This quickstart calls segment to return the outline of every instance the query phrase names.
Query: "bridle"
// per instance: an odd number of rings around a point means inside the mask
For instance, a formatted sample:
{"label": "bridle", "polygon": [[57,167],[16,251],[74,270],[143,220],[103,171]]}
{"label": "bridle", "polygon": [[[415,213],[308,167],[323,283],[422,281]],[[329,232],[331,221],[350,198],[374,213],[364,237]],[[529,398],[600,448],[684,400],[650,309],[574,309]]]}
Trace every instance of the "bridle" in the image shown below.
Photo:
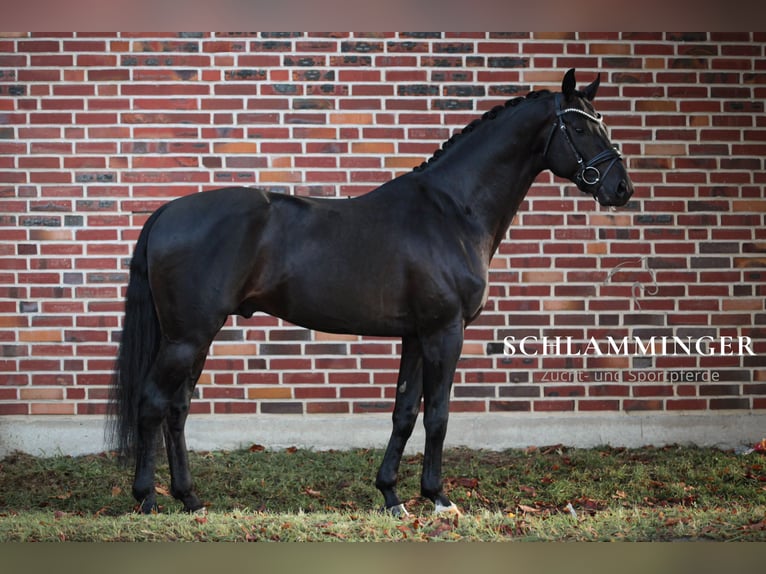
{"label": "bridle", "polygon": [[[603,124],[603,117],[599,114],[593,115],[583,110],[576,108],[570,108],[560,109],[560,93],[555,93],[556,107],[556,120],[553,124],[545,145],[543,157],[546,158],[555,133],[560,130],[577,161],[578,169],[574,179],[578,186],[595,186],[607,175],[616,162],[622,158],[621,154],[616,147],[604,150],[586,162],[574,143],[570,135],[566,124],[563,120],[563,116],[570,113],[579,114],[598,124]],[[603,174],[596,166],[610,160],[611,160]]]}

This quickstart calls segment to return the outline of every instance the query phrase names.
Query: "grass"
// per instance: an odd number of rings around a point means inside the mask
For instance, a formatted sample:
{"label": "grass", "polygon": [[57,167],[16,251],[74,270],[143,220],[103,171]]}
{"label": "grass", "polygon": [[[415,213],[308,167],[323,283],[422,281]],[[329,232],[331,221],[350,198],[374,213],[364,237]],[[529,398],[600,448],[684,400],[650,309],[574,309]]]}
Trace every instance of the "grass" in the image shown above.
{"label": "grass", "polygon": [[382,452],[370,450],[323,452],[294,449],[268,451],[257,447],[233,452],[192,453],[191,469],[208,512],[205,516],[181,513],[179,504],[167,495],[169,476],[165,465],[159,467],[157,485],[161,514],[149,516],[136,515],[130,493],[130,473],[111,455],[39,458],[17,453],[0,461],[0,541],[266,541],[320,541],[459,540],[482,541],[533,540],[568,541],[615,540],[638,541],[693,540],[765,541],[766,537],[766,460],[758,453],[743,455],[711,449],[680,447],[631,449],[568,449],[557,447],[499,452],[456,449],[445,452],[445,488],[464,516],[433,517],[431,504],[417,496],[422,459],[419,455],[404,457],[400,472],[400,491],[412,516],[400,520],[374,510],[383,502],[372,483]]}

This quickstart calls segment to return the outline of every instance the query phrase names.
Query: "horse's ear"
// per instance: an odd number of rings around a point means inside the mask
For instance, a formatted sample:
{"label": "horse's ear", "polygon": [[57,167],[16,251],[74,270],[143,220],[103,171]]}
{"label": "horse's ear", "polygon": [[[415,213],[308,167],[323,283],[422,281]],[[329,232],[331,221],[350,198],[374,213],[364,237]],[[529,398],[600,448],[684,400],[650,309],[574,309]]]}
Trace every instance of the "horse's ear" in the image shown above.
{"label": "horse's ear", "polygon": [[592,101],[595,97],[600,83],[600,72],[594,81],[584,89],[583,93],[585,97],[588,101]]}
{"label": "horse's ear", "polygon": [[575,95],[576,89],[575,69],[573,68],[567,71],[563,79],[562,84],[562,92],[566,99],[570,99]]}

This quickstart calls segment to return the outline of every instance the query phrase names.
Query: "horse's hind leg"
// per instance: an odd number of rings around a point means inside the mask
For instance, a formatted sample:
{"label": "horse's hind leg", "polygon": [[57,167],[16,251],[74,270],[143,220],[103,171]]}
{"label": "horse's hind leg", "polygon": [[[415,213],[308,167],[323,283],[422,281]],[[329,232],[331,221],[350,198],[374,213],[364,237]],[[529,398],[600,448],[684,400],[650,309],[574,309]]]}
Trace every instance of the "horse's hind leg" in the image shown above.
{"label": "horse's hind leg", "polygon": [[382,462],[376,478],[376,486],[384,496],[386,510],[396,515],[408,514],[396,492],[396,487],[400,462],[406,444],[413,430],[419,411],[422,394],[422,355],[419,341],[414,338],[404,338],[393,418],[393,430]]}
{"label": "horse's hind leg", "polygon": [[[188,406],[180,408],[179,401],[174,404],[174,398],[184,395],[183,391],[194,372],[200,347],[189,343],[170,343],[164,341],[150,371],[148,381],[139,402],[136,453],[136,468],[133,486],[133,495],[140,504],[141,513],[150,513],[156,510],[156,497],[154,484],[155,460],[159,430],[167,416],[171,416],[171,425],[173,429],[183,429],[183,422]],[[188,476],[188,466],[185,456],[176,462],[176,466],[184,467]],[[185,443],[176,441],[174,452],[185,451]]]}
{"label": "horse's hind leg", "polygon": [[182,502],[185,510],[192,512],[200,509],[204,506],[193,490],[193,483],[189,467],[187,450],[184,431],[186,421],[194,388],[201,372],[207,352],[204,350],[198,356],[191,377],[185,383],[180,386],[171,400],[167,416],[163,425],[163,431],[171,476],[171,487],[170,491],[173,497]]}

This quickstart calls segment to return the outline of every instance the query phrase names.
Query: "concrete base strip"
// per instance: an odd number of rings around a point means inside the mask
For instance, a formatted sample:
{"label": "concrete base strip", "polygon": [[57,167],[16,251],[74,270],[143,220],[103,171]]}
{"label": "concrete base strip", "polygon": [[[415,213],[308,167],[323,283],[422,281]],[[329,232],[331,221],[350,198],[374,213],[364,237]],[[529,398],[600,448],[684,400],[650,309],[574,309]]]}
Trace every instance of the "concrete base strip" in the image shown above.
{"label": "concrete base strip", "polygon": [[[712,446],[725,449],[755,443],[766,437],[766,412],[721,411],[713,413],[643,413],[639,414],[609,413],[595,415],[575,413],[561,414],[455,413],[451,414],[445,448],[463,446],[490,450],[559,444],[583,448],[605,445],[628,447],[674,444]],[[390,415],[367,414],[363,415],[261,415],[191,416],[187,424],[187,441],[191,451],[230,450],[259,444],[271,450],[293,446],[317,450],[385,447],[391,431]],[[16,451],[42,456],[91,454],[106,450],[104,438],[104,418],[99,416],[0,416],[0,458]],[[408,453],[421,452],[425,441],[422,425],[418,424],[408,444]]]}

